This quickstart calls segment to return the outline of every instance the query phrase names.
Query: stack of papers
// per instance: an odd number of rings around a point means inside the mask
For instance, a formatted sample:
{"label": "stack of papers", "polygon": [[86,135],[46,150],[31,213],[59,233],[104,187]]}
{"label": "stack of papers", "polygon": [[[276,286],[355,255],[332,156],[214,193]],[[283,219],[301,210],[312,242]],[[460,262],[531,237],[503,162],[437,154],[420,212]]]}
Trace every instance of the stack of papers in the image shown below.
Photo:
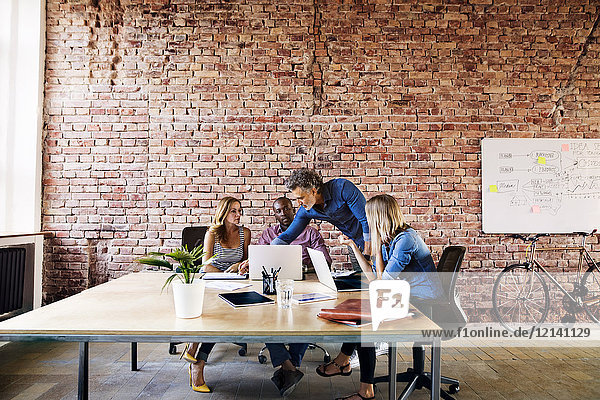
{"label": "stack of papers", "polygon": [[234,291],[243,288],[251,286],[251,285],[252,284],[227,281],[210,281],[212,282],[207,282],[205,286],[206,288],[222,290],[229,291]]}

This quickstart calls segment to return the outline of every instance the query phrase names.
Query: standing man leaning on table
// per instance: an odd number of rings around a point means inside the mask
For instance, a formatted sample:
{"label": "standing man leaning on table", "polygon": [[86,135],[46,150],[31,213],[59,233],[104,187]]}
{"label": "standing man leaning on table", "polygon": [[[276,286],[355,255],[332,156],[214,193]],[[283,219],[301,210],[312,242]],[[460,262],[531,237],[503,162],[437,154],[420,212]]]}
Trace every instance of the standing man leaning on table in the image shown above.
{"label": "standing man leaning on table", "polygon": [[[271,241],[271,245],[288,245],[301,234],[308,225],[312,219],[321,220],[329,222],[339,229],[342,233],[352,240],[365,255],[370,255],[370,234],[365,212],[366,199],[360,190],[349,180],[339,178],[323,183],[323,179],[317,171],[310,169],[300,169],[292,172],[291,176],[286,181],[286,186],[301,206],[297,212],[293,221],[287,230]],[[361,271],[360,266],[351,248],[349,254],[354,270]]]}

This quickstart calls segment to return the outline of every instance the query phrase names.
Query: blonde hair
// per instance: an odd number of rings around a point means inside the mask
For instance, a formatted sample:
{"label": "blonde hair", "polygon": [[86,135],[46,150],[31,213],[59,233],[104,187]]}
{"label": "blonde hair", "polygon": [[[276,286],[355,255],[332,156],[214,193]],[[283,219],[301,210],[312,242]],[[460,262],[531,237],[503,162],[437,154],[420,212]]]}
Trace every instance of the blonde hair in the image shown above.
{"label": "blonde hair", "polygon": [[214,234],[217,241],[227,240],[227,233],[225,227],[225,221],[231,209],[235,203],[239,203],[241,206],[241,202],[237,199],[230,196],[225,196],[219,203],[217,207],[215,215],[213,218],[213,225],[209,228],[210,232]]}
{"label": "blonde hair", "polygon": [[399,205],[393,197],[386,194],[374,196],[366,202],[365,209],[367,221],[371,231],[381,237],[382,243],[390,243],[393,238],[401,231],[410,227],[406,222],[402,213]]}

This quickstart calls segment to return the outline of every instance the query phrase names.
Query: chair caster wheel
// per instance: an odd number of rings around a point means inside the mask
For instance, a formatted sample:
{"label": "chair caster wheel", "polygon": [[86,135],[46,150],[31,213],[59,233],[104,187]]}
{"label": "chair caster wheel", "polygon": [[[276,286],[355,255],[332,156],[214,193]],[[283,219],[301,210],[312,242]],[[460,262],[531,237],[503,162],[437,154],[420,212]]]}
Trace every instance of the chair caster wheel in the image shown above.
{"label": "chair caster wheel", "polygon": [[244,348],[240,348],[238,351],[238,354],[241,356],[246,356],[247,352],[248,351]]}
{"label": "chair caster wheel", "polygon": [[324,361],[324,363],[328,363],[332,360],[331,359],[330,355],[325,355],[323,359]]}
{"label": "chair caster wheel", "polygon": [[176,345],[172,344],[170,344],[169,349],[169,351],[168,351],[170,355],[174,355],[177,354],[177,350]]}
{"label": "chair caster wheel", "polygon": [[459,392],[460,390],[460,389],[459,385],[453,384],[449,386],[448,394],[455,394]]}
{"label": "chair caster wheel", "polygon": [[259,363],[262,364],[266,364],[267,360],[267,357],[263,355],[259,355],[258,358]]}

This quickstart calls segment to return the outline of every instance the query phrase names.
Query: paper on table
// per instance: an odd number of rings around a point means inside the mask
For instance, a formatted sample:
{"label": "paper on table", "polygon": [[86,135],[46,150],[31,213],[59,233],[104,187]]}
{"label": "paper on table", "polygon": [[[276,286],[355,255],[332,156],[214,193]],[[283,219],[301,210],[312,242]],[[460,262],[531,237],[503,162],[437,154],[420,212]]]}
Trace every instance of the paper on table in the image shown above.
{"label": "paper on table", "polygon": [[228,291],[232,291],[251,286],[251,284],[234,282],[228,281],[210,281],[212,282],[207,282],[205,286],[206,288],[224,290]]}

